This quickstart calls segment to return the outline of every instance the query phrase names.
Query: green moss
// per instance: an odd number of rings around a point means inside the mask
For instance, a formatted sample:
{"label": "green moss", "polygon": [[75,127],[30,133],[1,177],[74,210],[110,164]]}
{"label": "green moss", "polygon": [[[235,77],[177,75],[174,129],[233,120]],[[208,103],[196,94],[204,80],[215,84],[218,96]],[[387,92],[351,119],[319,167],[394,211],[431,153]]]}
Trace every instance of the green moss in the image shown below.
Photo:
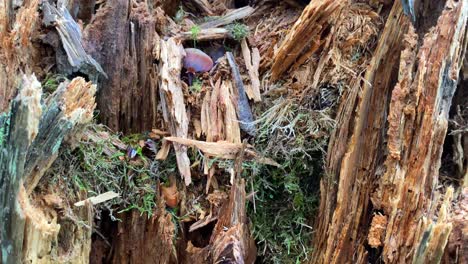
{"label": "green moss", "polygon": [[260,263],[302,263],[311,252],[312,222],[316,216],[319,199],[319,183],[323,173],[323,161],[329,133],[334,128],[334,121],[330,116],[331,112],[314,110],[310,107],[305,106],[292,99],[270,99],[266,98],[264,104],[255,110],[259,117],[257,122],[258,134],[255,143],[255,147],[259,152],[281,164],[279,168],[270,166],[256,165],[246,166],[246,177],[251,177],[254,185],[252,191],[256,192],[255,207],[249,203],[248,214],[252,221],[252,230],[257,243]]}
{"label": "green moss", "polygon": [[202,88],[202,81],[198,78],[194,78],[192,84],[189,88],[192,93],[196,94],[200,92]]}
{"label": "green moss", "polygon": [[236,41],[240,41],[249,35],[249,29],[247,25],[240,23],[235,23],[233,24],[232,24],[227,27],[229,31],[232,36]]}
{"label": "green moss", "polygon": [[41,84],[45,95],[51,94],[58,88],[59,84],[65,80],[67,78],[62,75],[58,74],[48,74]]}
{"label": "green moss", "polygon": [[[45,178],[53,182],[63,181],[68,184],[62,188],[68,188],[62,193],[77,193],[84,190],[91,196],[111,191],[119,193],[120,197],[111,200],[97,206],[97,210],[105,210],[121,212],[136,209],[143,215],[151,216],[156,206],[156,192],[159,181],[165,182],[170,174],[175,172],[176,168],[175,156],[172,152],[165,161],[153,161],[143,157],[143,149],[138,145],[138,141],[145,136],[140,134],[132,135],[122,138],[125,143],[136,150],[137,158],[132,160],[128,158],[124,150],[117,149],[111,142],[118,140],[118,135],[109,133],[109,137],[97,142],[87,141],[80,142],[76,149],[72,151],[68,148],[61,149],[59,158],[54,163]],[[94,125],[97,131],[106,132],[102,127]],[[109,156],[104,152],[110,150],[115,153]],[[115,216],[111,215],[112,219],[117,220]]]}

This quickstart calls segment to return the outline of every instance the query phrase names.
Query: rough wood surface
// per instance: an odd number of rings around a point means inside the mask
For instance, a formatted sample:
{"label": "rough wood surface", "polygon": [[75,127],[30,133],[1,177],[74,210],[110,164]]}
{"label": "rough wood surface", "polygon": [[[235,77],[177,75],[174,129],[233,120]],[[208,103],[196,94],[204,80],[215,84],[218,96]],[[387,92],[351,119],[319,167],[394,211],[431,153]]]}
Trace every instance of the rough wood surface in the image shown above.
{"label": "rough wood surface", "polygon": [[[468,1],[455,1],[449,0],[436,25],[424,38],[416,56],[407,50],[406,56],[402,56],[400,67],[400,80],[393,91],[389,114],[388,146],[389,154],[386,159],[385,164],[387,170],[380,180],[379,187],[373,197],[373,203],[376,208],[381,208],[389,218],[388,226],[384,242],[383,253],[383,259],[388,263],[399,263],[409,261],[418,247],[419,241],[424,239],[424,233],[432,227],[431,208],[436,201],[434,197],[437,190],[438,179],[444,140],[447,132],[448,122],[448,116],[453,96],[455,92],[466,47],[467,33]],[[399,211],[407,212],[404,216],[398,215]],[[416,38],[409,41],[416,42]],[[448,221],[439,219],[443,223]],[[409,232],[414,235],[408,237]]]}
{"label": "rough wood surface", "polygon": [[[167,40],[168,41],[161,40],[161,57],[160,68],[161,72],[160,87],[160,95],[163,114],[164,119],[168,125],[171,135],[182,138],[187,138],[188,134],[188,125],[189,121],[187,115],[180,77],[182,66],[182,60],[185,55],[185,52],[181,44],[176,43],[173,37]],[[178,169],[187,186],[191,183],[190,161],[187,154],[187,147],[176,143],[175,142],[174,147],[176,154]]]}
{"label": "rough wood surface", "polygon": [[244,60],[250,79],[251,83],[246,90],[248,96],[256,102],[261,102],[260,88],[261,88],[259,77],[259,66],[261,57],[258,48],[252,48],[252,52],[249,48],[246,39],[242,39],[241,43],[241,47]]}
{"label": "rough wood surface", "polygon": [[252,14],[254,12],[254,8],[253,8],[249,6],[244,7],[232,10],[225,14],[225,15],[215,19],[201,24],[200,27],[202,29],[215,28],[217,27],[226,25],[238,20],[245,18]]}
{"label": "rough wood surface", "polygon": [[61,83],[56,91],[48,99],[44,108],[44,113],[41,118],[38,135],[30,146],[25,167],[25,188],[30,195],[46,170],[47,170],[58,155],[58,151],[60,146],[67,136],[78,126],[86,123],[92,120],[95,103],[96,86],[91,84],[91,82],[86,82],[82,77],[78,77],[69,82]]}
{"label": "rough wood surface", "polygon": [[320,47],[323,41],[322,37],[322,33],[329,29],[337,11],[343,3],[341,1],[327,0],[319,0],[317,1],[312,1],[304,10],[301,16],[294,25],[274,56],[274,60],[271,70],[272,75],[271,78],[273,81],[278,79],[281,75],[283,73],[288,70],[291,65],[305,53],[309,56]]}
{"label": "rough wood surface", "polygon": [[97,80],[99,73],[107,77],[102,68],[91,56],[87,54],[83,47],[81,30],[78,24],[74,20],[65,6],[56,8],[47,2],[43,2],[42,8],[44,13],[43,23],[47,25],[54,25],[60,36],[63,47],[67,55],[68,61],[70,65],[69,74],[79,71],[88,75],[93,80]]}
{"label": "rough wood surface", "polygon": [[41,60],[40,56],[40,52],[37,47],[33,45],[33,41],[37,39],[40,22],[38,8],[40,0],[28,1],[16,10],[13,7],[13,0],[8,0],[0,2],[0,39],[1,43],[0,54],[0,81],[0,112],[6,112],[10,102],[16,94],[18,88],[21,82],[21,77],[23,73],[31,74],[33,72],[37,73],[41,71],[39,61]]}
{"label": "rough wood surface", "polygon": [[156,16],[150,11],[146,2],[135,3],[125,0],[117,0],[115,1],[107,1],[104,7],[99,9],[88,26],[84,30],[83,36],[85,49],[102,67],[108,78],[100,78],[98,83],[99,91],[97,100],[99,112],[98,118],[111,129],[127,133],[147,131],[155,127],[160,127],[157,110],[158,100],[158,66],[154,63],[158,55],[159,36],[156,32]]}
{"label": "rough wood surface", "polygon": [[[326,170],[327,176],[321,183],[321,202],[315,244],[316,250],[313,256],[320,263],[341,263],[345,261],[356,261],[366,255],[363,245],[368,234],[357,231],[360,226],[367,226],[370,222],[370,217],[368,216],[369,200],[377,167],[375,163],[383,151],[377,146],[383,146],[381,136],[386,115],[386,104],[381,102],[388,102],[388,94],[398,61],[398,56],[386,56],[390,54],[398,54],[401,49],[401,42],[410,21],[404,16],[400,3],[396,1],[387,21],[372,60],[365,75],[366,82],[353,88],[353,96],[342,102],[338,116],[339,126],[332,135],[329,145]],[[354,96],[361,92],[360,100]],[[354,109],[357,100],[357,110]]]}
{"label": "rough wood surface", "polygon": [[[90,121],[95,106],[94,101],[95,86],[85,82],[83,78],[77,77],[69,83],[63,83],[50,97],[45,106],[41,106],[41,85],[33,75],[23,77],[19,93],[10,110],[10,119],[8,123],[3,119],[2,133],[6,133],[1,145],[2,151],[0,157],[1,174],[0,181],[1,204],[0,215],[2,220],[1,233],[3,263],[21,263],[28,260],[33,263],[47,256],[43,261],[52,260],[56,261],[60,255],[58,251],[59,245],[55,244],[60,228],[52,210],[35,206],[29,200],[29,196],[39,180],[55,159],[59,148],[66,137],[70,137],[76,131],[77,125]],[[76,252],[83,262],[89,254],[90,246],[90,230],[81,233],[83,228],[78,227],[76,235],[83,234],[84,241],[76,241],[79,245]],[[23,182],[25,182],[29,192],[24,189]],[[85,214],[81,216],[91,217],[93,214]],[[88,225],[93,224],[90,219]],[[72,229],[64,232],[73,232]]]}
{"label": "rough wood surface", "polygon": [[[354,96],[343,101],[338,114],[339,125],[330,141],[327,160],[327,178],[322,181],[320,210],[313,262],[324,263],[365,263],[371,255],[366,246],[372,245],[382,252],[382,259],[387,263],[407,263],[417,259],[416,251],[422,259],[438,263],[451,228],[447,218],[440,214],[439,222],[433,223],[437,215],[434,209],[440,202],[437,189],[438,170],[440,166],[440,158],[447,127],[448,112],[456,84],[466,43],[466,23],[467,1],[447,1],[446,8],[438,20],[435,28],[430,30],[418,51],[418,40],[408,18],[404,16],[400,1],[395,1],[376,49],[371,63],[367,69],[362,87],[349,93]],[[399,81],[391,94],[396,77]],[[355,98],[360,89],[360,98]],[[354,111],[355,99],[358,103]],[[385,150],[383,142],[388,142]],[[388,131],[385,124],[388,119]]]}
{"label": "rough wood surface", "polygon": [[38,132],[39,121],[41,116],[41,106],[40,102],[42,93],[41,87],[35,76],[23,76],[18,95],[13,102],[11,108],[9,121],[1,127],[4,139],[1,143],[0,166],[0,240],[2,263],[21,263],[23,255],[23,240],[25,220],[17,198],[24,176],[24,166],[27,160],[26,158],[30,145],[35,138]]}
{"label": "rough wood surface", "polygon": [[166,211],[163,200],[161,199],[154,215],[150,217],[146,215],[141,216],[138,211],[134,210],[125,213],[120,217],[122,220],[118,225],[113,243],[114,247],[111,258],[111,263],[128,263],[137,264],[156,263],[154,264],[178,263],[173,238],[176,231],[171,214]]}
{"label": "rough wood surface", "polygon": [[247,218],[245,208],[245,201],[246,197],[245,190],[245,183],[243,179],[236,179],[231,189],[229,200],[221,210],[221,214],[215,227],[210,242],[212,263],[254,263],[256,258],[256,248],[255,243],[251,236],[247,223]]}

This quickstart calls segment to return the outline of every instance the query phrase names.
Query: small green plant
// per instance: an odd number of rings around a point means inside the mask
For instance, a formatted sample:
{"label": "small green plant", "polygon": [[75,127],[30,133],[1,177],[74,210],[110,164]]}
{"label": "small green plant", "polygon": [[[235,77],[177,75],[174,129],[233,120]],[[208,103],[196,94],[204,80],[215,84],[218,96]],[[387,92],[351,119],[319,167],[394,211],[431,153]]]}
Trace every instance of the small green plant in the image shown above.
{"label": "small green plant", "polygon": [[59,84],[65,80],[66,78],[63,76],[59,74],[48,74],[42,83],[42,87],[45,94],[51,94],[58,88]]}
{"label": "small green plant", "polygon": [[201,91],[202,87],[202,81],[200,79],[196,78],[194,78],[194,79],[191,86],[190,87],[190,91],[193,93],[199,93]]}
{"label": "small green plant", "polygon": [[200,26],[196,25],[195,25],[190,29],[191,35],[191,37],[194,43],[194,47],[196,47],[196,43],[198,38],[198,36],[201,30]]}
{"label": "small green plant", "polygon": [[240,41],[249,35],[249,29],[247,25],[240,23],[236,23],[229,26],[228,25],[228,29],[233,38],[237,41]]}

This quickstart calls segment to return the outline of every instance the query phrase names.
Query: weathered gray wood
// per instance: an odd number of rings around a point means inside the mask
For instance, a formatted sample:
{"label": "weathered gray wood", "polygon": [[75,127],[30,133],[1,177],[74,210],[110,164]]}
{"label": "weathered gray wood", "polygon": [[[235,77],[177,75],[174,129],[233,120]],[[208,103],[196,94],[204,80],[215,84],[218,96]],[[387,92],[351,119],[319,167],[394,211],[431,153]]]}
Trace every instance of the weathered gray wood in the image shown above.
{"label": "weathered gray wood", "polygon": [[17,198],[24,172],[24,165],[26,161],[27,152],[31,143],[37,134],[39,121],[41,114],[40,100],[42,93],[41,87],[34,75],[26,77],[24,75],[19,90],[19,94],[12,103],[9,121],[3,118],[3,130],[8,129],[1,146],[0,153],[0,240],[2,263],[21,263],[24,222],[19,204]]}
{"label": "weathered gray wood", "polygon": [[[45,244],[26,236],[26,232],[36,232],[34,218],[29,217],[27,213],[23,211],[23,206],[28,198],[23,188],[23,204],[18,204],[18,196],[24,180],[30,194],[39,181],[43,174],[56,158],[58,149],[67,136],[71,136],[72,132],[76,131],[77,125],[91,120],[93,111],[95,107],[94,98],[96,87],[79,76],[69,83],[62,83],[44,106],[40,105],[42,92],[41,87],[35,76],[23,76],[18,95],[12,104],[11,109],[8,115],[3,114],[0,120],[0,132],[2,136],[0,142],[0,232],[2,263],[22,263],[24,251],[28,251],[28,256],[34,259],[34,254],[38,254],[34,248],[23,248],[23,241],[28,241],[27,245]],[[54,243],[51,239],[45,243]],[[25,219],[29,219],[26,227]]]}
{"label": "weathered gray wood", "polygon": [[57,8],[45,1],[42,6],[44,14],[43,23],[47,26],[54,25],[60,36],[63,47],[66,52],[68,60],[73,72],[82,72],[88,75],[93,80],[97,81],[98,73],[104,75],[107,79],[107,76],[99,63],[94,60],[85,50],[82,43],[82,36],[80,28],[64,5]]}
{"label": "weathered gray wood", "polygon": [[245,18],[249,16],[253,13],[255,9],[249,6],[248,6],[236,9],[229,12],[225,15],[219,18],[204,23],[199,26],[203,29],[213,28],[229,24],[237,20],[239,20]]}
{"label": "weathered gray wood", "polygon": [[41,118],[38,134],[31,146],[28,152],[24,173],[27,177],[25,179],[25,187],[29,195],[33,191],[43,174],[47,170],[58,155],[58,150],[65,138],[75,129],[77,125],[91,121],[95,104],[94,95],[96,91],[96,86],[86,82],[83,78],[79,77],[71,81],[60,84],[57,90],[47,102],[44,108],[44,112]]}
{"label": "weathered gray wood", "polygon": [[244,85],[237,65],[234,57],[231,52],[227,52],[226,54],[232,73],[232,78],[236,88],[237,88],[237,96],[238,98],[237,103],[237,107],[238,121],[239,119],[241,129],[245,132],[252,136],[256,135],[256,125],[255,127],[253,116],[246,93]]}

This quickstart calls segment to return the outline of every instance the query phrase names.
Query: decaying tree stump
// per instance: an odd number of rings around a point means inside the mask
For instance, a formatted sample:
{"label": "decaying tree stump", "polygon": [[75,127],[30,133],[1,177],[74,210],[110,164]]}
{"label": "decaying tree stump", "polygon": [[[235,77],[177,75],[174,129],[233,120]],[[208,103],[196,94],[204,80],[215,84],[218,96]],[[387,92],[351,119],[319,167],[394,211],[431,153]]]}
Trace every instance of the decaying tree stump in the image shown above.
{"label": "decaying tree stump", "polygon": [[[441,154],[447,127],[448,113],[465,52],[468,1],[453,1],[449,0],[437,23],[420,42],[409,20],[403,13],[400,1],[395,1],[376,49],[373,60],[367,70],[362,87],[357,87],[353,97],[343,101],[338,114],[339,125],[330,142],[327,161],[327,177],[322,182],[320,212],[315,240],[315,252],[310,263],[363,263],[376,256],[370,254],[369,247],[376,248],[377,252],[382,252],[381,258],[387,263],[403,263],[424,261],[437,262],[442,254],[452,224],[440,213],[437,224],[438,232],[433,231],[437,204],[442,203],[446,208],[450,202],[450,194],[444,202],[440,201],[437,186]],[[431,242],[438,246],[424,248]],[[398,84],[393,82],[398,76]],[[427,249],[433,251],[423,253]],[[354,97],[360,93],[360,98]]]}
{"label": "decaying tree stump", "polygon": [[108,78],[100,78],[98,84],[99,88],[98,105],[100,120],[112,129],[125,132],[138,132],[161,126],[157,123],[158,117],[157,110],[158,96],[157,91],[158,83],[157,79],[158,71],[153,51],[159,46],[159,37],[156,31],[156,21],[145,2],[133,5],[131,1],[123,0],[107,1],[105,6],[98,11],[84,31],[84,39],[86,51],[101,65]]}
{"label": "decaying tree stump", "polygon": [[[44,197],[41,193],[31,201],[29,196],[44,173],[56,158],[59,148],[66,137],[71,137],[78,129],[79,125],[90,121],[95,107],[94,98],[96,87],[79,76],[69,83],[63,83],[42,107],[41,103],[42,88],[35,76],[23,76],[18,95],[14,101],[8,114],[0,119],[1,148],[0,159],[0,220],[0,234],[2,258],[2,263],[17,263],[30,262],[35,263],[41,259],[51,262],[70,261],[74,263],[85,263],[89,260],[91,229],[93,221],[89,205],[78,210],[76,214],[86,220],[86,226],[79,225],[75,222],[76,229],[60,230],[58,213],[52,208],[59,208],[66,209],[55,193]],[[70,246],[65,249],[58,245],[56,241],[63,242],[58,236],[64,236],[64,232],[68,232]],[[39,204],[41,200],[45,202],[45,206]],[[26,189],[22,186],[24,181]]]}

